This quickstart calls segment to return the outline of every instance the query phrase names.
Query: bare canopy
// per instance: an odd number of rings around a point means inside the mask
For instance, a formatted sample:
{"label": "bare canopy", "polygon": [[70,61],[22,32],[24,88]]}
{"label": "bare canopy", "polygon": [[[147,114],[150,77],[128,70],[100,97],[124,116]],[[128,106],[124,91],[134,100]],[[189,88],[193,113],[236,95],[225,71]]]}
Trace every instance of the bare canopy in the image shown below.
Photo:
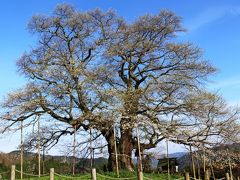
{"label": "bare canopy", "polygon": [[193,44],[180,42],[175,39],[179,32],[184,32],[180,18],[170,11],[161,11],[155,15],[148,14],[140,17],[130,23],[119,17],[112,11],[104,12],[98,9],[81,13],[71,6],[64,4],[56,7],[52,15],[48,16],[41,15],[32,17],[28,27],[31,33],[38,35],[39,42],[30,52],[26,53],[18,60],[17,65],[20,73],[28,79],[27,85],[13,93],[10,93],[2,105],[3,109],[2,118],[6,123],[6,128],[10,127],[20,121],[29,121],[37,115],[44,114],[49,120],[63,122],[69,125],[67,128],[52,134],[56,138],[52,138],[58,141],[61,136],[67,133],[72,134],[74,130],[68,128],[76,126],[78,131],[81,127],[86,131],[92,128],[105,138],[109,154],[109,171],[115,168],[113,123],[117,123],[119,132],[117,139],[117,145],[119,153],[124,155],[119,158],[121,168],[134,169],[131,158],[133,150],[137,149],[135,128],[138,123],[141,133],[141,152],[154,147],[162,140],[167,138],[171,141],[185,144],[214,143],[214,137],[219,136],[223,138],[229,137],[228,130],[235,126],[238,110],[229,109],[224,101],[217,95],[206,91],[204,85],[209,75],[213,74],[216,70],[209,62],[203,59],[201,50]]}

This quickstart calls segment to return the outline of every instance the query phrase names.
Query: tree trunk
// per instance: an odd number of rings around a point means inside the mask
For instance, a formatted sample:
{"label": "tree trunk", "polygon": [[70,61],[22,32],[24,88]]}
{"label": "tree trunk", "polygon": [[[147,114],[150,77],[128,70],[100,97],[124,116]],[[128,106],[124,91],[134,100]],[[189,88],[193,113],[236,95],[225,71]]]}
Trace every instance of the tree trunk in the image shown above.
{"label": "tree trunk", "polygon": [[133,168],[132,155],[133,147],[132,130],[131,128],[127,129],[125,129],[121,128],[121,138],[119,146],[119,165],[121,169],[125,169],[131,171],[135,170]]}
{"label": "tree trunk", "polygon": [[110,131],[105,137],[108,144],[108,151],[109,155],[108,162],[108,171],[112,171],[116,170],[116,158],[115,153],[114,140],[115,142],[113,131]]}
{"label": "tree trunk", "polygon": [[[123,128],[121,128],[121,133],[120,142],[117,144],[118,158],[119,169],[123,169],[131,171],[135,170],[133,168],[134,166],[132,160],[133,143],[132,134],[132,128],[123,130]],[[108,144],[108,151],[109,155],[108,162],[108,169],[109,171],[113,171],[116,170],[116,155],[114,141],[115,141],[114,137],[114,133],[113,130],[110,130],[106,133],[102,132],[102,134],[105,134],[105,138]]]}

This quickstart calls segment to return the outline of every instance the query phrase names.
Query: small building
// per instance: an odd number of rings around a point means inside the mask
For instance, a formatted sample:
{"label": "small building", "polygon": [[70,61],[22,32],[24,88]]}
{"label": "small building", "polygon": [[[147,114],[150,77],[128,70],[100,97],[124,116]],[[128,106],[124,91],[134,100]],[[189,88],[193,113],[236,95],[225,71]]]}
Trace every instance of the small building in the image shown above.
{"label": "small building", "polygon": [[157,170],[160,172],[167,172],[168,170],[168,164],[169,162],[169,166],[170,172],[175,172],[177,171],[178,161],[177,163],[177,159],[176,157],[173,157],[169,158],[164,158],[158,159],[158,163]]}

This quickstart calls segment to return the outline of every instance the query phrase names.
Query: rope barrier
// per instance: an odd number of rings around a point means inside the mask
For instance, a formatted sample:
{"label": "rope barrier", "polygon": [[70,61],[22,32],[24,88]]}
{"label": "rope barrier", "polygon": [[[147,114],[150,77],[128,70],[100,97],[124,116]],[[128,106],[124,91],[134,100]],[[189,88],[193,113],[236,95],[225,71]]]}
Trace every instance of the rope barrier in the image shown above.
{"label": "rope barrier", "polygon": [[[32,176],[29,178],[34,179],[38,179],[42,177],[48,177],[51,175],[47,174],[42,174],[39,178],[39,175],[30,174],[26,173],[23,172],[23,175],[30,176]],[[19,171],[16,172],[21,173]]]}
{"label": "rope barrier", "polygon": [[214,179],[218,180],[224,180],[226,178],[224,177],[218,179],[216,178]]}
{"label": "rope barrier", "polygon": [[[224,177],[217,179],[216,177],[215,180],[224,180],[226,178]],[[201,179],[190,177],[190,179],[195,180],[201,180]],[[177,180],[183,179],[185,178],[181,178],[179,179],[174,179]],[[212,175],[211,178],[213,178]]]}
{"label": "rope barrier", "polygon": [[[145,176],[142,178],[149,180],[154,180]],[[175,180],[183,180],[184,178],[185,177],[180,177],[182,178],[174,179]]]}
{"label": "rope barrier", "polygon": [[48,173],[44,174],[42,174],[41,177],[51,176],[50,175],[49,173]]}
{"label": "rope barrier", "polygon": [[[39,177],[39,175],[32,174],[28,174],[28,173],[23,172],[22,171],[23,175],[35,177]],[[16,169],[15,171],[19,173],[20,173],[22,172]]]}
{"label": "rope barrier", "polygon": [[135,179],[138,177],[134,176],[136,177],[122,178],[116,178],[108,176],[107,176],[97,173],[98,176],[108,179],[113,179],[122,180],[126,180]]}
{"label": "rope barrier", "polygon": [[80,179],[90,176],[88,173],[88,175],[80,176],[81,177],[77,176],[79,177],[75,176],[77,177],[73,176],[67,176],[56,173],[54,173],[56,176],[68,179],[76,179],[76,178]]}
{"label": "rope barrier", "polygon": [[197,180],[202,180],[197,178],[192,177],[190,177],[190,179]]}
{"label": "rope barrier", "polygon": [[[226,178],[224,177],[217,179],[216,177],[215,180],[224,180]],[[190,177],[190,179],[195,180],[201,180],[201,179]],[[181,178],[179,179],[175,179],[178,180],[183,179],[185,178]],[[212,175],[211,178],[213,178]]]}
{"label": "rope barrier", "polygon": [[0,173],[0,175],[6,174],[10,172],[11,171],[8,171]]}
{"label": "rope barrier", "polygon": [[19,180],[32,179],[39,179],[39,177],[27,177],[29,178],[17,179],[15,180]]}
{"label": "rope barrier", "polygon": [[197,180],[197,179],[193,177],[188,177],[193,180]]}
{"label": "rope barrier", "polygon": [[54,173],[54,175],[64,178],[68,179],[72,179],[74,177],[69,176],[61,175],[57,173]]}
{"label": "rope barrier", "polygon": [[[216,177],[215,180],[223,180],[227,178],[223,177],[218,179]],[[213,175],[212,177],[211,175],[210,177],[214,179]]]}

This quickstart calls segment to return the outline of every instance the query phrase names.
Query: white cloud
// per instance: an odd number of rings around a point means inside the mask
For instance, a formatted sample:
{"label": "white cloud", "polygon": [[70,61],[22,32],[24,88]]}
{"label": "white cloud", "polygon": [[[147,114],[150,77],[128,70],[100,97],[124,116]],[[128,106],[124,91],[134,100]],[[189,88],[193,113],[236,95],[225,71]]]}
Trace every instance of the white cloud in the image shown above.
{"label": "white cloud", "polygon": [[192,19],[188,22],[186,22],[186,24],[188,31],[193,31],[198,29],[204,26],[220,19],[227,16],[240,16],[240,7],[213,7],[215,8],[210,8],[206,10],[200,14],[196,17]]}
{"label": "white cloud", "polygon": [[228,104],[233,106],[240,105],[240,98],[239,94],[240,90],[240,76],[233,76],[235,77],[231,77],[223,79],[218,79],[217,81],[210,83],[207,85],[209,90],[212,91],[216,92],[217,90],[218,94],[220,94],[226,99]]}
{"label": "white cloud", "polygon": [[232,78],[222,79],[224,80],[219,80],[213,83],[209,84],[210,89],[216,89],[231,88],[240,88],[240,77],[230,77]]}

